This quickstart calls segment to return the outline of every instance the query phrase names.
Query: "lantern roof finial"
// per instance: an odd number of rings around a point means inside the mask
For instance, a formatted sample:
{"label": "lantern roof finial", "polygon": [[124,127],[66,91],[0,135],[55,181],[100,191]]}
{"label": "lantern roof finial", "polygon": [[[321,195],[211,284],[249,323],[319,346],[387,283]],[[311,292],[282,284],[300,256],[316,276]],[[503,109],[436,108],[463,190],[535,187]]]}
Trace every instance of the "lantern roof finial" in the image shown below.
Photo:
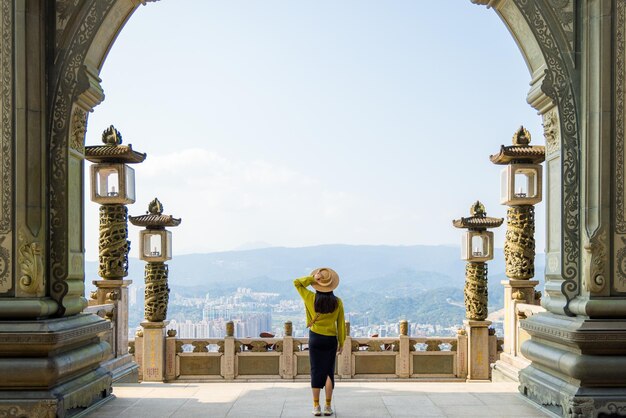
{"label": "lantern roof finial", "polygon": [[155,199],[150,202],[146,214],[159,215],[163,214],[163,206],[156,196]]}
{"label": "lantern roof finial", "polygon": [[107,145],[113,146],[117,146],[122,144],[122,136],[120,132],[113,126],[115,125],[110,125],[110,127],[104,130],[102,134],[102,142]]}
{"label": "lantern roof finial", "polygon": [[486,211],[484,206],[481,202],[477,200],[470,208],[470,214],[474,217],[485,217],[486,215]]}
{"label": "lantern roof finial", "polygon": [[513,145],[518,146],[527,146],[530,144],[531,140],[531,135],[527,129],[522,126],[519,126],[521,127],[517,130],[512,139]]}

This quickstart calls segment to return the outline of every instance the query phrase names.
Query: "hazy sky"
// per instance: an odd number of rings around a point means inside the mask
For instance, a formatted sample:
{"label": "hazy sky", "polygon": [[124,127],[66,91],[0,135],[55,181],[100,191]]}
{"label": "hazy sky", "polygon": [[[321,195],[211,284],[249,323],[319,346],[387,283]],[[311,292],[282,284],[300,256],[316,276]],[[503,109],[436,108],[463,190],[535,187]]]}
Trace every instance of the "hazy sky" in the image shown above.
{"label": "hazy sky", "polygon": [[[100,144],[100,133],[111,123],[123,134],[124,142],[149,155],[144,163],[136,166],[137,203],[128,207],[131,216],[144,213],[150,200],[158,196],[167,212],[183,219],[182,225],[172,230],[174,254],[236,249],[258,241],[277,246],[300,246],[335,243],[362,244],[459,244],[461,232],[453,227],[450,220],[468,215],[471,203],[480,198],[490,215],[505,217],[506,207],[499,205],[499,168],[487,159],[503,144],[510,145],[513,133],[522,123],[533,135],[533,144],[544,144],[540,118],[526,102],[530,77],[522,56],[507,29],[493,11],[464,1],[376,0],[166,0],[140,7],[124,28],[109,55],[101,74],[106,99],[89,117],[87,145]],[[86,258],[97,259],[98,205],[86,202]],[[537,206],[537,251],[544,251],[544,205]],[[132,257],[138,253],[137,229],[131,226]],[[497,245],[502,246],[505,225],[495,231]]]}

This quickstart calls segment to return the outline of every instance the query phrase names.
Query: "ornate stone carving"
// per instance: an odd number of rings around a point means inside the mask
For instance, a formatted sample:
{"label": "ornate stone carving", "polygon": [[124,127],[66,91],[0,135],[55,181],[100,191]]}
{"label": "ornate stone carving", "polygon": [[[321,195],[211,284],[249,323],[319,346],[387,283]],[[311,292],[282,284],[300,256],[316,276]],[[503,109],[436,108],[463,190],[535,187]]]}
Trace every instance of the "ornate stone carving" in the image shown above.
{"label": "ornate stone carving", "polygon": [[589,266],[588,269],[588,274],[583,283],[585,288],[588,292],[597,293],[602,292],[606,285],[607,280],[606,279],[605,265],[608,256],[606,247],[607,233],[605,228],[602,228],[599,232],[586,243],[584,247]]}
{"label": "ornate stone carving", "polygon": [[89,382],[79,390],[73,392],[64,398],[64,409],[69,410],[77,408],[84,408],[89,406],[100,398],[103,398],[107,396],[111,393],[111,383],[112,378],[110,376],[97,380],[94,382]]}
{"label": "ornate stone carving", "polygon": [[12,175],[13,165],[12,161],[13,113],[13,57],[13,19],[12,2],[2,2],[1,9],[1,31],[2,41],[0,46],[1,92],[0,144],[0,171],[2,182],[0,189],[0,233],[5,234],[11,230],[12,224],[12,194],[13,190]]}
{"label": "ornate stone carving", "polygon": [[607,410],[608,415],[613,416],[626,416],[626,403],[620,402],[610,402],[605,405],[606,412]]}
{"label": "ornate stone carving", "polygon": [[626,237],[620,235],[621,244],[621,248],[617,251],[616,258],[616,268],[617,276],[614,285],[615,289],[619,291],[626,291]]}
{"label": "ornate stone carving", "polygon": [[531,279],[534,275],[535,240],[534,237],[535,228],[534,217],[534,207],[530,205],[522,206],[510,206],[507,212],[507,230],[505,236],[505,243],[504,250],[506,266],[506,276],[512,279]]}
{"label": "ornate stone carving", "polygon": [[568,306],[571,301],[579,292],[580,238],[580,215],[579,211],[580,201],[580,158],[578,121],[573,82],[574,77],[569,74],[574,72],[573,64],[558,47],[557,35],[552,32],[537,2],[529,0],[516,0],[516,3],[530,26],[544,54],[548,67],[541,87],[543,92],[555,102],[559,109],[562,167],[562,275],[564,279],[561,289],[567,301],[564,309],[565,313],[571,315]]}
{"label": "ornate stone carving", "polygon": [[626,35],[625,31],[626,19],[626,3],[619,0],[616,4],[616,25],[615,48],[616,52],[615,71],[615,90],[614,88],[616,113],[615,122],[615,169],[616,173],[615,190],[615,203],[616,207],[615,216],[616,232],[622,234],[626,234],[626,208],[624,202],[624,187],[626,179],[624,173],[625,140],[624,117],[625,114],[624,97],[626,70]]}
{"label": "ornate stone carving", "polygon": [[0,293],[5,293],[12,289],[12,282],[10,273],[11,271],[11,255],[9,251],[3,246],[3,243],[7,237],[7,236],[0,235]]}
{"label": "ornate stone carving", "polygon": [[559,133],[558,118],[556,109],[553,109],[543,115],[543,122],[544,134],[546,145],[546,155],[549,157],[557,153],[560,149],[560,140]]}
{"label": "ornate stone carving", "polygon": [[488,308],[487,310],[488,300],[487,277],[487,263],[468,262],[466,265],[466,280],[464,294],[466,313],[466,318],[470,320],[486,320],[488,313]]}
{"label": "ornate stone carving", "polygon": [[0,98],[1,103],[0,114],[0,178],[2,182],[0,186],[0,293],[8,292],[13,286],[12,280],[11,247],[11,233],[13,221],[13,188],[12,175],[13,169],[12,152],[13,130],[13,20],[13,2],[6,1],[1,3],[0,8],[1,41],[0,46]]}
{"label": "ornate stone carving", "polygon": [[563,408],[565,417],[576,418],[583,418],[596,416],[595,411],[594,399],[585,397],[577,397],[571,398],[567,395],[563,395],[563,399],[561,404]]}
{"label": "ornate stone carving", "polygon": [[33,403],[28,403],[24,402],[21,406],[17,404],[8,406],[0,406],[0,417],[5,418],[22,418],[26,417],[33,418],[55,418],[57,415],[57,402],[49,400]]}
{"label": "ornate stone carving", "polygon": [[169,296],[168,277],[168,268],[166,264],[162,263],[151,263],[146,263],[145,272],[145,320],[153,322],[160,322],[166,320]]}
{"label": "ornate stone carving", "polygon": [[441,351],[440,346],[442,342],[440,341],[442,340],[427,340],[426,343],[426,351]]}
{"label": "ornate stone carving", "polygon": [[401,320],[399,324],[399,331],[400,335],[407,336],[408,334],[408,321],[406,320]]}
{"label": "ornate stone carving", "polygon": [[574,27],[575,23],[574,2],[573,0],[548,0],[548,1],[554,12],[560,24],[563,33],[563,37],[567,40],[570,51],[570,54],[574,49]]}
{"label": "ornate stone carving", "polygon": [[127,209],[124,205],[114,204],[109,205],[100,205],[100,212],[99,254],[99,269],[98,274],[105,279],[119,279],[127,276],[128,272],[128,252],[130,248],[130,243],[127,239]]}
{"label": "ornate stone carving", "polygon": [[227,321],[225,325],[225,329],[226,335],[227,337],[231,337],[234,336],[234,325],[233,321]]}
{"label": "ornate stone carving", "polygon": [[193,352],[195,353],[208,352],[207,342],[205,341],[194,341],[191,343],[193,346]]}
{"label": "ornate stone carving", "polygon": [[172,337],[176,337],[177,333],[178,332],[174,329],[170,329],[168,330],[167,331],[167,337],[174,338]]}
{"label": "ornate stone carving", "polygon": [[36,295],[44,286],[42,251],[41,245],[37,242],[22,244],[18,251],[19,254],[18,261],[21,271],[21,276],[19,280],[20,289],[26,293]]}
{"label": "ornate stone carving", "polygon": [[[184,351],[184,350],[183,346],[185,345],[182,341],[178,340],[176,340],[175,343],[175,352],[178,353],[183,353]],[[223,352],[223,343],[222,346],[222,351],[220,352]],[[219,346],[219,343],[218,344]]]}
{"label": "ornate stone carving", "polygon": [[71,148],[83,154],[84,154],[85,150],[85,136],[87,124],[87,113],[80,108],[76,108],[73,114],[71,130],[70,145]]}
{"label": "ornate stone carving", "polygon": [[[58,315],[64,315],[67,309],[63,302],[69,291],[67,280],[68,269],[69,233],[68,223],[69,205],[67,185],[68,173],[68,142],[70,134],[70,121],[72,105],[82,91],[78,81],[80,72],[84,70],[85,56],[99,27],[116,0],[101,0],[89,2],[77,2],[80,8],[80,19],[73,20],[68,17],[73,13],[64,13],[64,22],[70,25],[57,34],[57,47],[54,59],[55,67],[51,74],[56,74],[58,78],[51,78],[48,82],[52,92],[50,117],[49,158],[50,163],[49,172],[50,209],[48,223],[50,230],[49,266],[50,272],[50,295],[59,305]],[[81,298],[81,294],[73,293],[73,298]],[[67,1],[72,4],[72,0]]]}

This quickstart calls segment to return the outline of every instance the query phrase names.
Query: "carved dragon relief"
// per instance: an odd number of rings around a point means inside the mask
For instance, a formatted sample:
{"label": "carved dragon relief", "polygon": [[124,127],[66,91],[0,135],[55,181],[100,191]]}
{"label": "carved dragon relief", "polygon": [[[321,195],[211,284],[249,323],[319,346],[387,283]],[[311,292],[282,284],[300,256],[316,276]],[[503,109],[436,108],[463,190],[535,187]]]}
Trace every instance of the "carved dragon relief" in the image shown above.
{"label": "carved dragon relief", "polygon": [[560,149],[560,142],[558,120],[558,115],[556,109],[552,109],[543,115],[543,122],[544,134],[546,145],[546,156],[549,157],[557,153]]}
{"label": "carved dragon relief", "polygon": [[587,269],[587,274],[583,279],[583,286],[588,292],[595,293],[599,293],[603,291],[607,282],[606,277],[605,266],[608,254],[606,245],[607,235],[606,228],[602,227],[597,234],[586,242],[584,246],[585,252],[584,258]]}
{"label": "carved dragon relief", "polygon": [[485,320],[488,315],[488,298],[487,275],[487,264],[480,262],[468,262],[466,265],[466,281],[464,291],[464,296],[466,312],[466,318],[470,320]]}
{"label": "carved dragon relief", "polygon": [[84,155],[85,149],[85,136],[87,124],[87,113],[83,110],[79,108],[76,108],[73,114],[72,121],[70,141],[70,147],[76,151]]}

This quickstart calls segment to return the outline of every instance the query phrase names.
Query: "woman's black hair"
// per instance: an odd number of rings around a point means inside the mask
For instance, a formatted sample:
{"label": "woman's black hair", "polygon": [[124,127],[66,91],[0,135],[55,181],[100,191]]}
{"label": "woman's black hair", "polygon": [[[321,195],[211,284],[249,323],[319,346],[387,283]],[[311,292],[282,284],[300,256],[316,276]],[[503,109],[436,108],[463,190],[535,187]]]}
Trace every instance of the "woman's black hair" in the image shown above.
{"label": "woman's black hair", "polygon": [[316,313],[324,314],[333,312],[337,309],[338,305],[338,301],[336,296],[332,292],[323,292],[317,291],[315,295],[314,308]]}

